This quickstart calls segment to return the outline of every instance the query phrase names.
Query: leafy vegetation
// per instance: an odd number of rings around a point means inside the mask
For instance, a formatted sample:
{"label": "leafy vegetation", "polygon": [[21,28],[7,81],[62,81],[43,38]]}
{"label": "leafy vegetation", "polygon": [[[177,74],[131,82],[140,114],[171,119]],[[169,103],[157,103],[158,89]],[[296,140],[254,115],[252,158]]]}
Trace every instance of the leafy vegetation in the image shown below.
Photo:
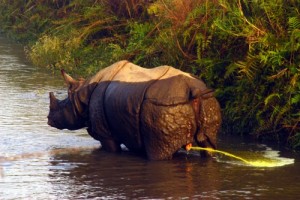
{"label": "leafy vegetation", "polygon": [[122,1],[114,0],[39,0],[35,1],[7,0],[0,0],[0,24],[1,30],[11,37],[28,45],[27,52],[29,58],[35,65],[54,69],[59,68],[64,68],[83,75],[90,74],[118,60],[127,59],[142,66],[152,67],[163,64],[171,65],[199,76],[211,87],[216,89],[217,97],[221,103],[223,110],[223,131],[228,133],[245,134],[251,134],[260,139],[270,139],[284,144],[288,144],[295,148],[300,148],[300,16],[299,12],[300,2],[293,0],[289,1],[279,0],[274,1],[258,0],[249,1],[243,0],[140,0],[126,0]]}

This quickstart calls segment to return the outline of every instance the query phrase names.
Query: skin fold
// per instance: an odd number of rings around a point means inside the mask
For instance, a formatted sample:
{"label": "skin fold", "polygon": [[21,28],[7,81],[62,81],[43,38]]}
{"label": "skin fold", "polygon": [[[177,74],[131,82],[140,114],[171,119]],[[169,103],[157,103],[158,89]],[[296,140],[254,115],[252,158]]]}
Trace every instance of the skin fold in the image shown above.
{"label": "skin fold", "polygon": [[102,70],[89,79],[75,80],[62,70],[62,75],[68,86],[68,97],[63,100],[56,99],[53,93],[50,93],[50,109],[48,117],[48,125],[60,129],[67,129],[74,130],[86,127],[89,134],[95,139],[100,141],[103,149],[112,152],[121,151],[120,144],[123,144],[130,150],[146,156],[149,160],[163,160],[170,159],[180,148],[192,143],[197,146],[216,148],[217,136],[221,123],[220,106],[213,93],[201,80],[194,77],[189,74],[168,66],[162,66],[151,69],[142,68],[127,61],[120,61]]}

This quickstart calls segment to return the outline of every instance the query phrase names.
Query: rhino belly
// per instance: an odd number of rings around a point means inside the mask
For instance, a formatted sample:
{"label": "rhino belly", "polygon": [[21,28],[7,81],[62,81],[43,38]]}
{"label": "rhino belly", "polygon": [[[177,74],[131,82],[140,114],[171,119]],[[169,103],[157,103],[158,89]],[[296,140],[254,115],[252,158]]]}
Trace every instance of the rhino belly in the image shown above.
{"label": "rhino belly", "polygon": [[175,152],[184,145],[192,142],[194,134],[196,131],[196,121],[194,112],[190,103],[167,106],[154,104],[152,101],[146,100],[143,103],[141,113],[141,131],[143,135],[144,144],[148,158],[152,160],[159,160],[170,159]]}
{"label": "rhino belly", "polygon": [[89,106],[90,131],[88,131],[91,136],[97,140],[108,139],[112,139],[112,135],[108,124],[107,119],[105,112],[104,101],[104,95],[106,90],[110,83],[111,82],[102,82],[98,84],[98,85],[95,89],[90,99]]}
{"label": "rhino belly", "polygon": [[114,138],[131,150],[135,151],[139,151],[143,150],[143,143],[141,138],[140,129],[140,115],[141,105],[143,101],[145,91],[150,83],[150,82],[129,83],[116,81],[112,81],[107,88],[104,99],[104,105],[107,121],[110,129]]}

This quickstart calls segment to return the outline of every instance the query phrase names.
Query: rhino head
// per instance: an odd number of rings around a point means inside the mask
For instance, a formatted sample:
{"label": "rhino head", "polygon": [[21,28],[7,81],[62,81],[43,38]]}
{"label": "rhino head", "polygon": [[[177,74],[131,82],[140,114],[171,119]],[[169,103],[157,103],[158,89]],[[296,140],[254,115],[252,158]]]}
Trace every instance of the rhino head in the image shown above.
{"label": "rhino head", "polygon": [[59,129],[63,129],[76,130],[82,128],[86,126],[87,118],[87,106],[89,98],[89,93],[90,86],[85,84],[85,80],[81,79],[77,81],[74,79],[63,70],[61,72],[64,79],[68,86],[68,97],[63,100],[59,100],[54,96],[53,92],[49,92],[50,102],[50,110],[48,116],[48,125]]}

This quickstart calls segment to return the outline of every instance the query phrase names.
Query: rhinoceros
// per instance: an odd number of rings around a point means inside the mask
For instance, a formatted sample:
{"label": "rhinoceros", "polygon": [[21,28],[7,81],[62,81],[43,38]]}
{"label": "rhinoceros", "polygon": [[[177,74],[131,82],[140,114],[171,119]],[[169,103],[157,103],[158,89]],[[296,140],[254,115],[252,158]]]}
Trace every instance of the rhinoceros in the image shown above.
{"label": "rhinoceros", "polygon": [[141,153],[151,160],[161,160],[170,159],[180,149],[190,144],[195,144],[202,147],[216,148],[217,134],[221,124],[221,116],[219,103],[213,95],[213,91],[206,86],[203,81],[189,74],[169,66],[161,66],[151,69],[143,68],[124,60],[115,63],[101,70],[91,78],[75,80],[62,69],[61,73],[68,86],[68,98],[59,101],[50,91],[50,109],[48,117],[48,124],[53,127],[72,130],[87,128],[89,135],[100,142],[103,149],[112,152],[121,152],[121,144],[125,145],[130,151]]}

